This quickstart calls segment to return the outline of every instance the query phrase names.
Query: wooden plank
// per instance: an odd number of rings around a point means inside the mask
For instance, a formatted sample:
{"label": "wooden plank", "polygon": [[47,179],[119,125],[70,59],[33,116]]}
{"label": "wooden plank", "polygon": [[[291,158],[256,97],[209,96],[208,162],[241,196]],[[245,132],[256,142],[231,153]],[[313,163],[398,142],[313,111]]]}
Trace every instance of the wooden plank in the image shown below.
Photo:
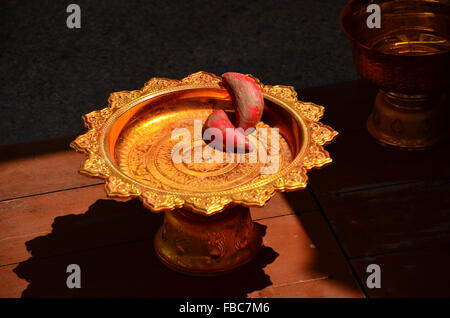
{"label": "wooden plank", "polygon": [[258,220],[271,217],[282,215],[297,213],[302,213],[314,211],[319,210],[313,199],[309,189],[308,189],[291,192],[276,193],[273,198],[268,201],[264,207],[251,207],[250,209],[253,220]]}
{"label": "wooden plank", "polygon": [[102,180],[94,178],[89,178],[78,173],[79,167],[86,156],[69,149],[69,143],[74,137],[70,137],[24,144],[5,146],[0,147],[0,184],[0,201],[3,200],[60,190],[95,184],[98,184]]}
{"label": "wooden plank", "polygon": [[379,89],[365,80],[357,80],[348,82],[341,83],[319,87],[307,88],[298,91],[300,100],[315,103],[325,107],[325,114],[322,121],[341,133],[344,132],[358,130],[365,130],[366,121],[372,109],[375,97]]}
{"label": "wooden plank", "polygon": [[[37,240],[30,247],[33,256],[20,264],[0,267],[0,282],[7,282],[6,287],[0,287],[0,295],[10,297],[20,294],[26,297],[194,297],[198,296],[215,297],[246,297],[271,286],[278,286],[276,297],[290,296],[294,288],[297,292],[296,296],[301,297],[303,292],[305,296],[312,297],[331,295],[338,297],[358,295],[359,291],[343,258],[340,254],[319,212],[310,212],[300,216],[290,215],[262,220],[260,223],[268,227],[264,240],[265,246],[254,260],[245,266],[225,275],[214,277],[191,277],[166,269],[156,258],[151,239],[131,243],[95,248],[48,258],[42,258],[40,253],[45,251],[44,245],[59,241],[59,245],[78,244],[80,238],[85,236],[87,240],[97,237],[91,232],[79,232],[76,236],[65,237],[56,225],[48,236],[44,244],[39,245]],[[82,288],[77,290],[67,288],[65,284],[67,276],[66,267],[70,264],[79,264],[82,272]],[[319,278],[318,284],[323,284],[324,277],[327,281],[330,274],[336,278],[321,287],[310,287],[315,284],[312,280]],[[149,235],[153,236],[157,226],[148,229]],[[270,295],[273,291],[262,292],[259,296]],[[24,279],[30,283],[24,291]],[[308,286],[299,284],[300,280],[307,282]],[[309,238],[308,233],[314,233]]]}
{"label": "wooden plank", "polygon": [[[139,200],[135,199],[128,202],[118,202],[124,200],[110,199],[106,198],[103,185],[95,186],[0,202],[0,265],[21,261],[28,257],[27,247],[33,246],[35,242],[46,241],[40,235],[44,236],[56,228],[62,240],[55,240],[50,244],[38,244],[47,248],[39,253],[44,257],[71,252],[75,250],[150,238],[148,228],[161,225],[162,215],[155,215],[141,205]],[[292,213],[312,210],[316,208],[308,189],[297,193],[289,193],[286,200],[285,194],[277,194],[264,208],[251,208],[251,215],[256,218],[263,218]],[[58,244],[72,236],[77,237],[77,244]],[[78,238],[77,233],[86,233]]]}
{"label": "wooden plank", "polygon": [[309,172],[311,188],[318,195],[345,192],[386,185],[420,180],[424,179],[450,177],[450,170],[445,159],[450,156],[450,143],[430,150],[420,151],[403,151],[391,149],[377,145],[367,131],[341,133],[333,143],[325,147],[333,159],[333,163],[327,167]]}
{"label": "wooden plank", "polygon": [[353,278],[345,282],[326,278],[324,279],[314,280],[279,286],[269,286],[262,290],[250,293],[247,297],[254,298],[359,298],[363,297],[362,293],[355,287],[348,287],[354,285]]}
{"label": "wooden plank", "polygon": [[359,191],[342,193],[338,196],[323,196],[320,200],[322,207],[331,221],[332,225],[344,248],[350,257],[372,254],[391,252],[423,247],[450,244],[450,179],[446,180],[430,180],[375,189],[368,191]]}
{"label": "wooden plank", "polygon": [[274,248],[280,255],[273,263],[266,266],[265,271],[271,278],[274,285],[289,284],[300,281],[304,281],[334,277],[339,280],[343,277],[350,275],[350,270],[346,262],[328,228],[319,212],[312,212],[299,215],[289,215],[260,221],[259,223],[267,226],[267,234],[264,238],[264,244]]}
{"label": "wooden plank", "polygon": [[[40,254],[44,257],[65,253],[82,248],[94,247],[98,244],[107,244],[112,242],[107,231],[114,229],[102,228],[100,223],[110,223],[114,221],[124,224],[124,229],[129,232],[134,230],[126,227],[128,219],[133,220],[133,214],[147,214],[147,211],[138,204],[134,203],[123,206],[121,202],[106,200],[105,192],[103,186],[94,186],[87,188],[83,188],[69,191],[65,191],[13,200],[0,202],[0,265],[18,262],[26,259],[34,249],[38,249]],[[60,243],[56,240],[50,242],[46,241],[45,236],[53,231],[55,227],[65,244]],[[98,232],[97,239],[92,241],[84,239],[94,232]],[[69,242],[72,236],[76,242]],[[121,230],[119,226],[114,230]],[[130,218],[127,217],[130,209]],[[78,235],[83,232],[87,235]],[[115,239],[121,236],[116,234]]]}
{"label": "wooden plank", "polygon": [[353,260],[352,262],[361,280],[365,282],[370,274],[366,272],[368,264],[376,264],[380,266],[381,274],[381,288],[366,289],[370,297],[443,297],[450,297],[450,291],[448,287],[450,283],[450,277],[447,272],[450,267],[450,246],[437,247],[392,254],[381,255],[375,257]]}
{"label": "wooden plank", "polygon": [[17,298],[21,297],[23,291],[27,288],[28,284],[26,280],[21,279],[15,274],[14,269],[18,265],[8,265],[10,266],[0,267],[0,298]]}

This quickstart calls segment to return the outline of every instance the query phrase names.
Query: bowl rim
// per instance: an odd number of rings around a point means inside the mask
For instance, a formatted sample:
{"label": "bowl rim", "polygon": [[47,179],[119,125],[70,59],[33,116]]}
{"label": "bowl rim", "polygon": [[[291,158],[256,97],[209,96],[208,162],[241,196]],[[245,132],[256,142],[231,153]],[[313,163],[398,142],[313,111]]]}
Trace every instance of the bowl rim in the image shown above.
{"label": "bowl rim", "polygon": [[[185,195],[189,193],[185,191],[158,189],[133,178],[120,170],[120,168],[116,165],[109,152],[108,141],[109,132],[118,119],[128,111],[142,103],[157,97],[177,92],[190,90],[203,89],[218,89],[211,87],[193,85],[191,86],[187,86],[177,87],[147,94],[127,104],[112,115],[105,123],[105,128],[100,136],[101,151],[105,159],[114,171],[115,173],[119,174],[125,179],[151,191],[158,191],[180,195]],[[299,162],[304,155],[309,142],[308,141],[309,133],[304,119],[296,112],[287,106],[285,102],[272,96],[263,93],[264,98],[280,106],[290,113],[295,119],[297,124],[302,131],[302,138],[300,151],[295,156],[288,166],[277,172],[270,177],[257,183],[252,183],[251,185],[241,186],[231,189],[219,191],[214,191],[219,194],[232,194],[251,187],[265,184],[272,181],[285,173],[286,171],[291,169],[294,165],[298,165]],[[195,195],[202,195],[204,193],[208,195],[213,191],[207,191],[207,192],[199,192]]]}
{"label": "bowl rim", "polygon": [[179,81],[162,78],[152,78],[141,90],[117,92],[110,95],[107,108],[89,113],[83,116],[88,132],[78,137],[71,143],[71,147],[78,151],[86,153],[88,157],[80,168],[80,172],[89,176],[98,177],[105,179],[105,187],[108,197],[139,197],[146,207],[154,211],[166,211],[183,207],[200,214],[210,215],[222,212],[229,204],[240,204],[246,206],[262,206],[278,191],[291,191],[305,188],[307,183],[307,171],[314,168],[318,168],[333,161],[322,146],[332,141],[338,133],[328,126],[322,124],[318,121],[323,115],[324,107],[311,103],[306,103],[298,100],[296,91],[290,86],[277,85],[273,86],[263,84],[256,78],[250,75],[262,89],[264,98],[273,102],[287,111],[292,115],[302,131],[303,137],[303,142],[299,151],[289,165],[265,180],[234,188],[215,192],[188,192],[155,188],[140,182],[121,171],[109,154],[107,141],[108,133],[118,118],[137,105],[156,97],[176,92],[197,89],[225,89],[221,85],[221,78],[213,74],[205,72],[197,72]]}
{"label": "bowl rim", "polygon": [[[377,50],[368,46],[360,41],[350,33],[344,25],[344,18],[347,14],[351,12],[350,7],[356,2],[360,2],[367,1],[367,4],[373,4],[368,0],[349,0],[344,6],[339,15],[339,21],[340,27],[345,36],[350,40],[352,44],[364,49],[365,50],[378,55],[391,58],[412,59],[420,59],[429,56],[434,56],[438,57],[442,55],[446,55],[450,54],[450,51],[428,54],[410,55],[406,55],[392,54]],[[440,3],[439,1],[431,0],[421,0],[428,2]],[[390,1],[387,0],[383,2]],[[415,0],[413,1],[419,1]]]}

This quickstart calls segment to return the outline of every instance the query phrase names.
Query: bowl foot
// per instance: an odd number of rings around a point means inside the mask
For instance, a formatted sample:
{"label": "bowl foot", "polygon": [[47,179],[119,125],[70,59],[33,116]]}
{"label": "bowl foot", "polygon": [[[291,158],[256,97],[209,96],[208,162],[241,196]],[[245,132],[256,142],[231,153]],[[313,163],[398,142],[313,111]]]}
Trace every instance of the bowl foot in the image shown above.
{"label": "bowl foot", "polygon": [[170,212],[165,212],[164,223],[155,236],[154,245],[157,254],[162,263],[172,269],[189,275],[217,275],[239,267],[254,258],[262,246],[262,230],[252,221],[248,207],[237,206],[222,213],[211,216],[203,216],[181,209]]}
{"label": "bowl foot", "polygon": [[445,103],[444,97],[434,98],[422,95],[407,95],[388,92],[380,89],[375,101],[373,110],[367,121],[367,128],[370,134],[382,145],[408,150],[417,150],[426,149],[441,143],[445,141],[449,137],[448,110],[444,107]]}

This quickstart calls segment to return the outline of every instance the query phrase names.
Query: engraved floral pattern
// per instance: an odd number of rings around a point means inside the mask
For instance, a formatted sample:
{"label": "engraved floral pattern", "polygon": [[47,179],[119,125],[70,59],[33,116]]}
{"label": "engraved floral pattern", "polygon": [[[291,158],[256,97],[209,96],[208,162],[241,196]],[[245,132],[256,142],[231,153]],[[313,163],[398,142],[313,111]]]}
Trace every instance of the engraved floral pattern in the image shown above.
{"label": "engraved floral pattern", "polygon": [[324,107],[310,102],[295,101],[294,106],[301,112],[303,116],[312,121],[318,121],[323,117],[324,111]]}
{"label": "engraved floral pattern", "polygon": [[155,211],[160,211],[168,209],[173,209],[178,207],[182,207],[185,201],[174,195],[167,194],[163,194],[151,191],[147,191],[141,194],[144,205]]}
{"label": "engraved floral pattern", "polygon": [[108,166],[102,158],[95,154],[91,154],[89,158],[85,160],[80,169],[80,172],[87,174],[90,176],[109,177],[110,173],[110,170]]}
{"label": "engraved floral pattern", "polygon": [[322,167],[324,165],[332,162],[332,160],[328,152],[323,149],[322,147],[317,144],[312,144],[314,145],[310,146],[308,154],[305,156],[304,161],[304,167],[309,170],[309,169]]}
{"label": "engraved floral pattern", "polygon": [[106,189],[107,191],[110,195],[121,196],[139,195],[140,193],[139,189],[138,189],[135,185],[125,181],[120,178],[113,176],[112,176],[107,179],[106,184]]}
{"label": "engraved floral pattern", "polygon": [[296,102],[297,100],[297,93],[293,87],[291,86],[276,85],[274,86],[267,85],[263,86],[263,92],[277,97],[289,102]]}
{"label": "engraved floral pattern", "polygon": [[315,142],[319,145],[323,145],[331,141],[337,136],[337,132],[335,131],[330,127],[317,122],[312,124],[310,128],[312,137]]}
{"label": "engraved floral pattern", "polygon": [[187,205],[191,206],[195,209],[206,211],[206,214],[214,213],[214,211],[220,211],[230,203],[233,201],[229,198],[220,196],[200,197],[196,197],[192,196],[186,199]]}

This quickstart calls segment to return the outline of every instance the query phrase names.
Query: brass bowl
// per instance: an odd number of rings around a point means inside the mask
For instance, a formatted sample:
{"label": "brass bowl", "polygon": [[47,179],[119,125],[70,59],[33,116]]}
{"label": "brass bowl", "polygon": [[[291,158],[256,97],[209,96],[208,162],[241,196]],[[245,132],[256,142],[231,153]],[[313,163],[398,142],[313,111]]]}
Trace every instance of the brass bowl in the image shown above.
{"label": "brass bowl", "polygon": [[[83,117],[86,126],[89,130],[71,143],[71,147],[88,155],[79,172],[92,176],[104,178],[107,196],[130,197],[139,197],[145,206],[154,211],[166,211],[164,224],[155,238],[156,251],[165,264],[178,270],[193,273],[214,273],[224,271],[243,264],[254,256],[261,245],[261,233],[253,226],[248,209],[240,206],[262,206],[278,191],[291,191],[305,188],[307,183],[307,171],[332,162],[329,154],[323,149],[323,145],[332,141],[337,134],[333,129],[318,122],[324,111],[322,106],[299,101],[293,87],[263,85],[256,79],[262,89],[265,101],[264,115],[256,130],[269,127],[279,128],[280,138],[278,150],[279,156],[279,170],[272,174],[260,174],[263,163],[250,163],[247,157],[243,162],[236,162],[238,154],[233,154],[233,162],[174,163],[170,154],[177,140],[171,137],[175,128],[186,128],[195,136],[194,120],[205,121],[209,114],[216,109],[225,109],[231,116],[233,107],[229,94],[221,85],[221,78],[207,72],[198,72],[180,80],[153,78],[140,90],[128,92],[117,92],[110,95],[107,108],[87,114]],[[200,136],[200,141],[192,140],[191,149],[204,151],[207,146]],[[221,214],[227,206],[236,206]]]}
{"label": "brass bowl", "polygon": [[[351,41],[354,64],[359,75],[380,87],[373,111],[368,120],[367,127],[372,136],[381,144],[409,149],[420,149],[429,147],[442,142],[448,137],[447,118],[447,110],[445,106],[449,101],[445,93],[450,83],[450,33],[450,1],[418,0],[377,0],[351,0],[343,9],[340,16],[341,28]],[[366,11],[368,4],[378,4],[381,10],[381,28],[368,28],[366,21],[369,15]]]}

